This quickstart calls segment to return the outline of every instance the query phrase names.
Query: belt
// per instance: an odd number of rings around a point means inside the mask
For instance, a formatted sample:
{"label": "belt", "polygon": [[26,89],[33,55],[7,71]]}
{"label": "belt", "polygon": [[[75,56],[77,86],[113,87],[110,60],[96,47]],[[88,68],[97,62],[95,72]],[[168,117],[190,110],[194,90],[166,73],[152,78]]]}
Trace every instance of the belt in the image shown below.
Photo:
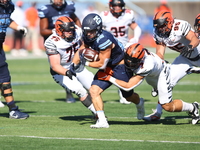
{"label": "belt", "polygon": [[200,55],[195,56],[197,57],[191,58],[187,58],[192,61],[196,61],[200,59]]}

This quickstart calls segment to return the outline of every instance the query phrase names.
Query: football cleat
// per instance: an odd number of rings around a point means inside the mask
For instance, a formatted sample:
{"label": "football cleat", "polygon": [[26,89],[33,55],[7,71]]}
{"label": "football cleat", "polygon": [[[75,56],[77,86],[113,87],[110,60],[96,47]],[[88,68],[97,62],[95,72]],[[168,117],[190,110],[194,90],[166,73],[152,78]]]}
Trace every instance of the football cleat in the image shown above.
{"label": "football cleat", "polygon": [[26,119],[30,116],[28,114],[21,112],[20,111],[18,108],[18,106],[15,110],[11,110],[9,114],[9,118],[14,119]]}
{"label": "football cleat", "polygon": [[71,98],[67,98],[66,102],[69,103],[75,103],[76,101],[72,96]]}
{"label": "football cleat", "polygon": [[144,99],[142,98],[140,98],[140,103],[139,104],[141,105],[136,105],[137,111],[137,119],[139,120],[143,119],[144,115],[145,115],[144,104]]}
{"label": "football cleat", "polygon": [[0,100],[0,108],[5,106]]}
{"label": "football cleat", "polygon": [[158,90],[157,90],[153,88],[151,94],[154,98],[155,97],[158,95]]}
{"label": "football cleat", "polygon": [[192,66],[194,67],[190,68],[185,72],[188,74],[194,73],[199,74],[200,74],[200,68],[198,67],[196,67]]}
{"label": "football cleat", "polygon": [[101,122],[100,123],[99,118],[96,123],[97,124],[91,125],[90,124],[90,128],[109,128],[109,124],[108,124],[107,120],[103,122]]}
{"label": "football cleat", "polygon": [[149,115],[143,117],[143,120],[148,121],[156,121],[160,120],[162,113],[160,115],[156,110],[152,109],[153,113]]}
{"label": "football cleat", "polygon": [[200,119],[199,114],[199,103],[195,102],[193,103],[192,103],[194,107],[193,111],[191,112],[192,118],[192,124],[197,124]]}

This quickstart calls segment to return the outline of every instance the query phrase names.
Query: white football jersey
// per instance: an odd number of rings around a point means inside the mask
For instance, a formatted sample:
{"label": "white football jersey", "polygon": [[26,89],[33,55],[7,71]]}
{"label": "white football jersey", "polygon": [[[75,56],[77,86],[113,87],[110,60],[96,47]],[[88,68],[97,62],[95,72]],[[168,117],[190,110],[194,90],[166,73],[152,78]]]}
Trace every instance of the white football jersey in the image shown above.
{"label": "white football jersey", "polygon": [[[184,46],[188,46],[190,42],[190,41],[185,38],[185,37],[189,32],[190,30],[194,31],[191,26],[187,21],[176,19],[174,19],[174,21],[170,35],[166,38],[162,38],[157,35],[154,30],[154,40],[158,43],[163,43],[168,47],[173,50],[179,52],[183,49]],[[200,54],[200,43],[194,50],[189,58],[193,58]]]}
{"label": "white football jersey", "polygon": [[128,34],[129,26],[130,24],[135,22],[134,12],[132,10],[126,9],[125,8],[125,12],[119,17],[118,18],[114,17],[110,11],[104,11],[100,13],[100,15],[102,19],[104,29],[110,32],[125,46],[128,41]]}
{"label": "white football jersey", "polygon": [[70,64],[72,63],[72,59],[74,56],[74,55],[78,48],[80,48],[81,44],[82,30],[80,27],[76,26],[75,34],[75,38],[72,42],[68,42],[59,36],[57,35],[55,31],[53,31],[53,34],[49,36],[46,40],[44,44],[46,50],[46,54],[49,55],[57,54],[59,53],[61,57],[61,64],[64,68],[69,69]]}
{"label": "white football jersey", "polygon": [[161,72],[163,69],[165,62],[159,57],[154,53],[152,52],[146,51],[145,54],[144,58],[141,64],[138,69],[137,68],[134,72],[134,74],[142,76],[144,76],[148,84],[149,84],[153,87],[157,89],[157,82],[159,78],[159,76]]}

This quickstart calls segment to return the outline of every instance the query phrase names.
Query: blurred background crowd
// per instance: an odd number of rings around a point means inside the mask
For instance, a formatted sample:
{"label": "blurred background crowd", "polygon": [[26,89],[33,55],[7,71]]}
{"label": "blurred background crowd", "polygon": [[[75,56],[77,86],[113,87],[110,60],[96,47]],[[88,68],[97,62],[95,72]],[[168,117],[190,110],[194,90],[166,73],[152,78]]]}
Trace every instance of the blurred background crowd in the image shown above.
{"label": "blurred background crowd", "polygon": [[[39,18],[37,13],[37,9],[41,7],[42,5],[49,4],[51,0],[25,0],[21,1],[17,0],[11,0],[16,5],[15,10],[12,15],[11,18],[16,21],[19,25],[27,27],[28,31],[28,35],[25,37],[19,36],[17,32],[13,31],[12,29],[8,29],[7,35],[6,39],[4,43],[4,50],[12,55],[16,57],[21,56],[27,56],[28,54],[32,54],[38,56],[40,56],[44,54],[43,38],[41,36],[39,32]],[[152,37],[153,27],[152,19],[154,15],[154,13],[160,9],[169,9],[172,13],[175,18],[182,19],[188,21],[193,26],[195,17],[199,13],[200,7],[200,0],[125,0],[126,8],[132,9],[135,12],[137,24],[141,27],[142,31],[142,35],[140,39],[141,44],[146,47],[154,47],[155,45],[154,41]],[[108,4],[110,0],[74,0],[75,4],[76,11],[75,12],[81,21],[87,14],[92,12],[99,13],[105,10],[109,10]],[[129,37],[131,38],[133,32],[129,31]]]}

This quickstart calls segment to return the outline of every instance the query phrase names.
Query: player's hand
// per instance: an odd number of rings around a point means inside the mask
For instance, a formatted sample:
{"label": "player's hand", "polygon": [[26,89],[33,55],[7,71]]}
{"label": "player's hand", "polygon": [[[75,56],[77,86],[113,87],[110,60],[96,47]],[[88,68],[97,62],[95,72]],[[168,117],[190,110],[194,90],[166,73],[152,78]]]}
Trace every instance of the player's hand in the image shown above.
{"label": "player's hand", "polygon": [[187,45],[189,46],[184,46],[182,50],[181,51],[181,55],[185,57],[190,57],[192,52],[195,50],[193,48],[192,50],[192,45]]}
{"label": "player's hand", "polygon": [[25,27],[19,26],[17,28],[18,32],[19,30],[22,35],[23,33],[23,36],[26,36],[27,32],[27,29]]}
{"label": "player's hand", "polygon": [[109,81],[109,80],[111,76],[105,73],[106,72],[99,71],[97,74],[98,80],[100,80]]}
{"label": "player's hand", "polygon": [[105,69],[105,73],[112,76],[114,73],[114,72],[110,67],[106,67]]}
{"label": "player's hand", "polygon": [[67,76],[72,80],[73,73],[69,70],[67,70],[65,74]]}
{"label": "player's hand", "polygon": [[69,72],[70,71],[72,75],[76,76],[76,68],[74,63],[73,62],[70,66]]}

